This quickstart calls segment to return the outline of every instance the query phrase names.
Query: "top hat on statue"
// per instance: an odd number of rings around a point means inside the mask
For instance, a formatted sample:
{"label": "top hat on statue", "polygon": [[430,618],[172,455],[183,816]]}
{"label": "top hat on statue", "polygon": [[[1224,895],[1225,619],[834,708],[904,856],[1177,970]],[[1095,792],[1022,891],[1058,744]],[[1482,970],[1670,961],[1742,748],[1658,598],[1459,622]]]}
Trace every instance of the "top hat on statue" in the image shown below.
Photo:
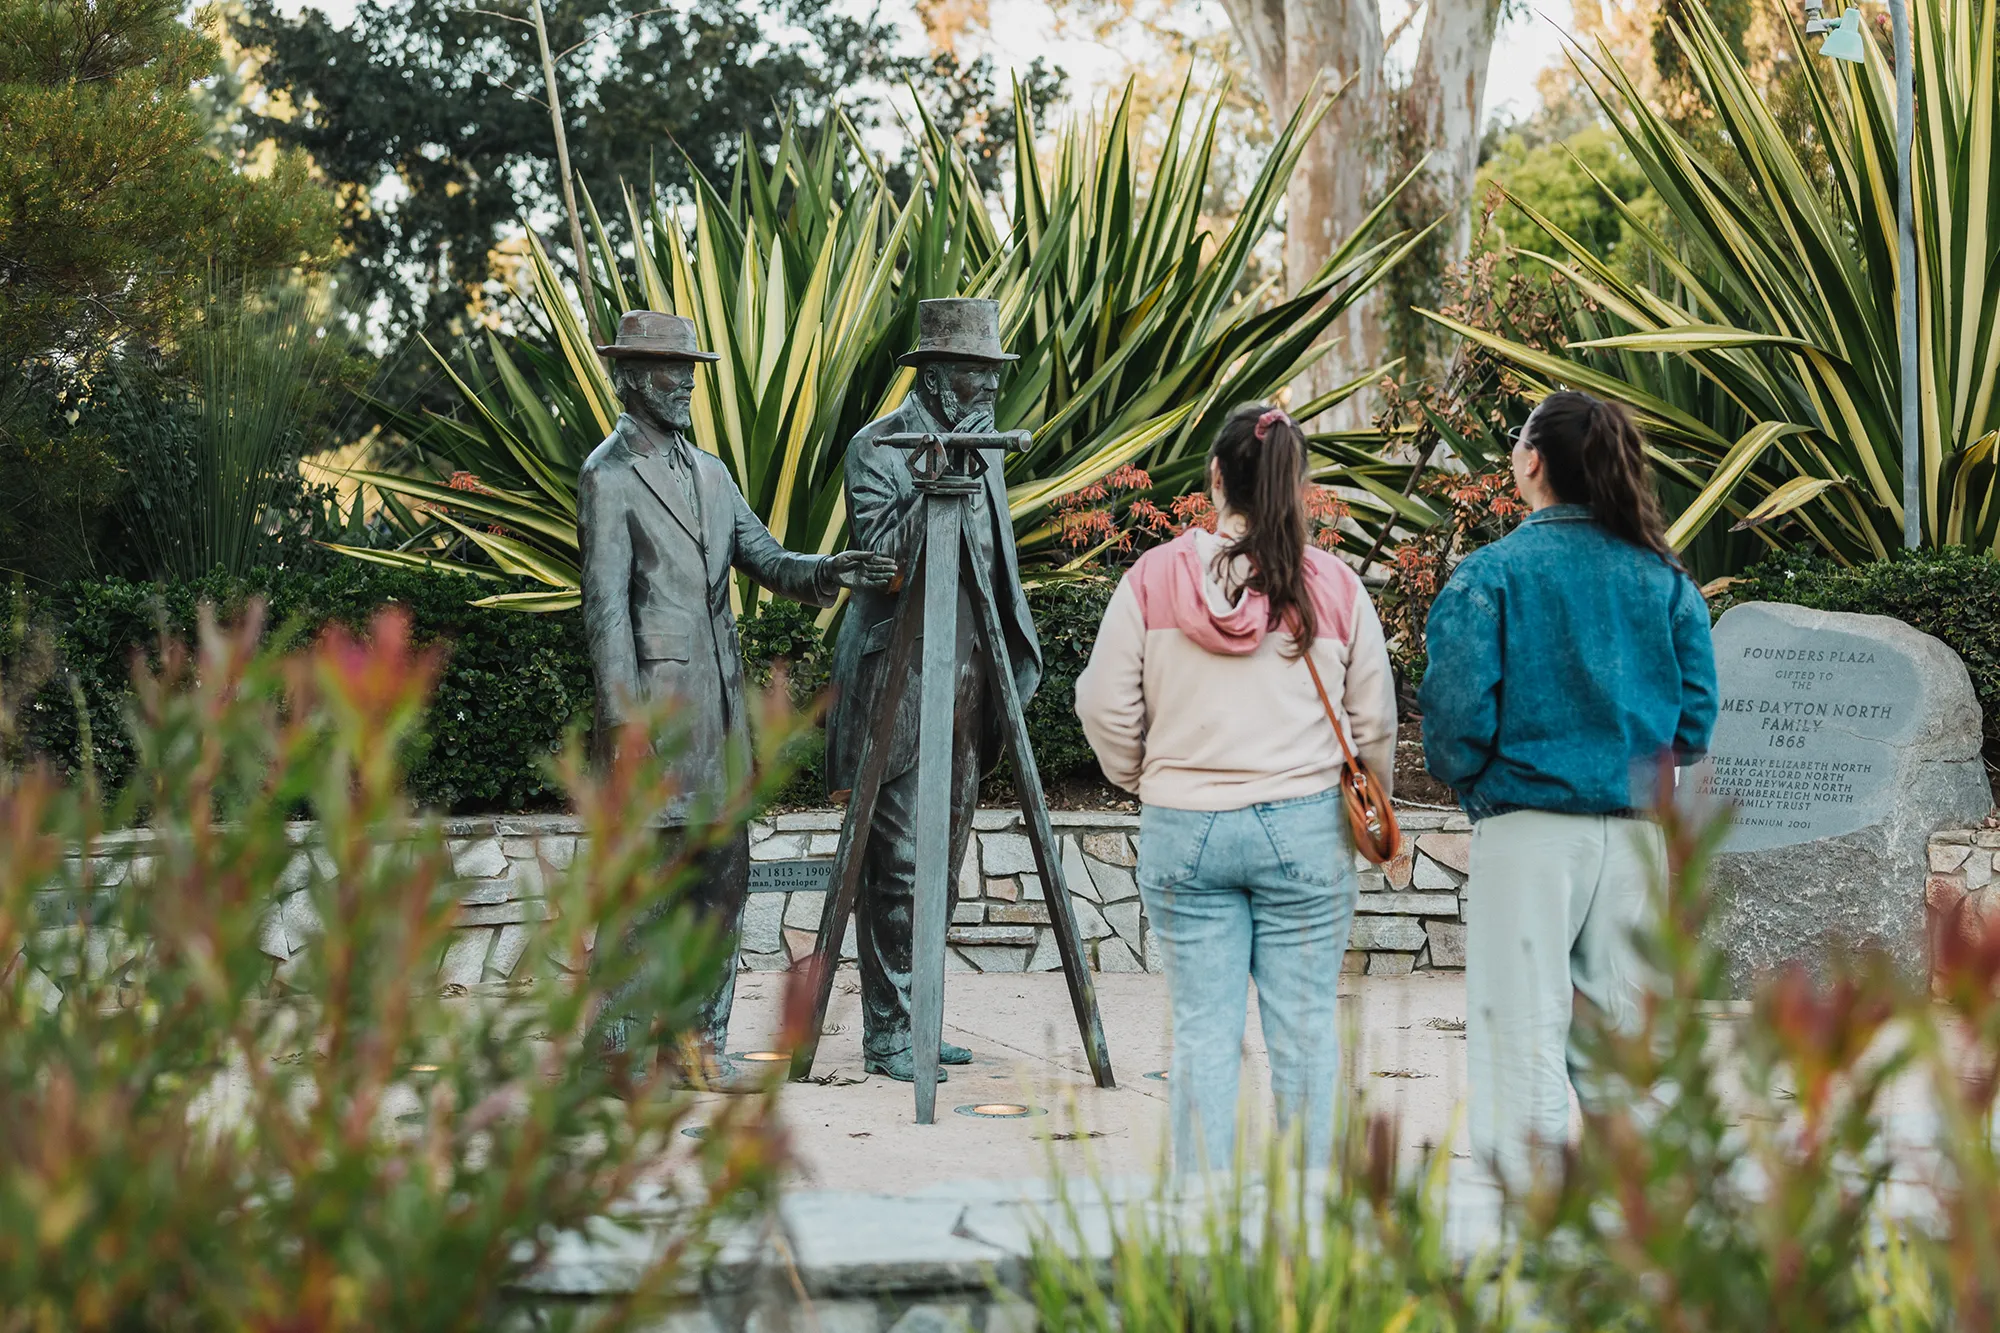
{"label": "top hat on statue", "polygon": [[945,298],[919,301],[919,341],[916,349],[897,358],[902,365],[912,366],[941,361],[967,361],[1000,364],[1018,360],[1017,356],[1003,351],[999,331],[999,307],[997,301],[972,298]]}
{"label": "top hat on statue", "polygon": [[716,353],[699,349],[693,321],[674,314],[645,310],[626,311],[621,318],[614,344],[596,346],[602,356],[621,359],[640,358],[712,362],[720,359]]}

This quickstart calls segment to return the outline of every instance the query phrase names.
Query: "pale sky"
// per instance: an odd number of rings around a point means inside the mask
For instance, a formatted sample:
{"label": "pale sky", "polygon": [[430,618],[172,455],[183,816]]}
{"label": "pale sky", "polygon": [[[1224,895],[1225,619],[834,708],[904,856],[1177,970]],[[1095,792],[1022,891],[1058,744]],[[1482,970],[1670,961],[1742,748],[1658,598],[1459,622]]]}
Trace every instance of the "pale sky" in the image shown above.
{"label": "pale sky", "polygon": [[[992,52],[1000,66],[1027,65],[1038,55],[1070,72],[1072,94],[1094,94],[1122,81],[1127,58],[1092,41],[1056,34],[1046,0],[991,0]],[[1521,118],[1539,106],[1535,77],[1556,59],[1561,48],[1557,25],[1568,23],[1570,0],[1545,0],[1525,16],[1505,22],[1496,40],[1488,81],[1485,117]],[[1189,0],[1190,18],[1195,22],[1219,25],[1224,21],[1214,0]],[[913,45],[922,41],[913,6],[906,0],[884,0],[884,12],[907,9],[906,27]],[[356,0],[315,0],[314,6],[342,22],[353,13]],[[302,0],[284,0],[280,8],[294,12],[306,6]]]}

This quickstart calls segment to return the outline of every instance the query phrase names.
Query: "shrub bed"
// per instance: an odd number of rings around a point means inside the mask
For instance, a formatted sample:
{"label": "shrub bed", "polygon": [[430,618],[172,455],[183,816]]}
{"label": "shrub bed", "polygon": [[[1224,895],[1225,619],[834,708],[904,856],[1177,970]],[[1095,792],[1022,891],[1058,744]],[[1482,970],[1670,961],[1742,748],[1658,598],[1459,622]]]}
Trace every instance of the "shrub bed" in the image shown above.
{"label": "shrub bed", "polygon": [[[308,640],[330,623],[363,628],[376,608],[391,601],[409,607],[417,641],[450,644],[442,676],[407,760],[412,794],[420,805],[459,814],[557,808],[564,799],[546,764],[572,728],[590,725],[595,695],[579,612],[531,615],[471,607],[470,599],[494,592],[497,585],[451,576],[343,562],[325,573],[265,569],[243,580],[216,575],[186,583],[146,584],[113,579],[70,584],[49,595],[27,595],[19,611],[49,636],[54,668],[24,709],[27,744],[73,775],[83,767],[86,734],[100,781],[115,788],[133,771],[135,752],[128,726],[133,654],[154,651],[163,630],[192,639],[200,604],[211,603],[229,620],[255,595],[267,602],[269,634]],[[1074,680],[1085,664],[1112,581],[1091,580],[1036,588],[1029,597],[1042,633],[1048,666],[1042,691],[1029,707],[1029,724],[1045,779],[1096,774],[1095,762],[1072,711]],[[740,631],[750,680],[768,685],[782,661],[793,699],[803,707],[828,686],[832,653],[819,642],[811,609],[777,601],[744,618]],[[800,804],[823,801],[822,737],[816,730],[795,745],[797,772],[777,799]]]}
{"label": "shrub bed", "polygon": [[1102,618],[1117,583],[1116,577],[1092,577],[1069,582],[1047,584],[1029,589],[1028,599],[1043,648],[1044,672],[1040,689],[1025,710],[1040,773],[1049,782],[1082,775],[1102,780],[1094,756],[1075,713],[1075,683],[1089,659]]}
{"label": "shrub bed", "polygon": [[469,598],[490,594],[495,586],[474,580],[344,562],[322,573],[266,569],[240,580],[219,574],[184,583],[78,582],[30,603],[27,618],[45,628],[53,640],[55,670],[25,710],[28,744],[73,774],[83,767],[85,726],[100,781],[115,788],[133,771],[136,755],[126,718],[131,704],[131,662],[136,652],[154,655],[162,630],[191,641],[203,602],[233,620],[253,595],[267,602],[267,636],[309,640],[331,623],[362,629],[381,605],[397,602],[409,608],[417,643],[445,642],[451,645],[443,672],[407,759],[412,796],[423,806],[450,811],[543,809],[561,804],[561,789],[545,768],[572,725],[589,725],[593,694],[579,615],[527,616],[469,606]]}

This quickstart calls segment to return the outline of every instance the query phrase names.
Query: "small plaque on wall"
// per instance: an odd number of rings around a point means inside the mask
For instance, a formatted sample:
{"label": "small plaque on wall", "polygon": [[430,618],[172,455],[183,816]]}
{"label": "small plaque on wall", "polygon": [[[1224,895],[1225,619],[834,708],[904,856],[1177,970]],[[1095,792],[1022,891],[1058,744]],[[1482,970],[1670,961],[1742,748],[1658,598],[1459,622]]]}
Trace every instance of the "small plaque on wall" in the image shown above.
{"label": "small plaque on wall", "polygon": [[770,861],[752,861],[750,869],[749,888],[751,892],[825,891],[829,888],[833,861],[829,859],[793,859]]}

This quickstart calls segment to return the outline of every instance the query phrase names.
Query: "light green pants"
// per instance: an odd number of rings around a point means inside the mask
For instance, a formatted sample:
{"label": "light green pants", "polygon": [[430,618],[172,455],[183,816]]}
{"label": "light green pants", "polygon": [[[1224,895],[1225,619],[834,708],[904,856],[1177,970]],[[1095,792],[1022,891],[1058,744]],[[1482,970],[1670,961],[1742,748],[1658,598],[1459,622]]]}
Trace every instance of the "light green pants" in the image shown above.
{"label": "light green pants", "polygon": [[1524,1185],[1539,1162],[1560,1151],[1568,1139],[1572,1078],[1585,1099],[1590,1093],[1570,1039],[1575,995],[1598,1007],[1615,1026],[1629,1030],[1639,1019],[1644,980],[1631,936],[1646,918],[1655,878],[1664,862],[1664,844],[1658,826],[1638,819],[1517,811],[1482,819],[1474,828],[1467,890],[1468,1124],[1473,1158],[1516,1186]]}

